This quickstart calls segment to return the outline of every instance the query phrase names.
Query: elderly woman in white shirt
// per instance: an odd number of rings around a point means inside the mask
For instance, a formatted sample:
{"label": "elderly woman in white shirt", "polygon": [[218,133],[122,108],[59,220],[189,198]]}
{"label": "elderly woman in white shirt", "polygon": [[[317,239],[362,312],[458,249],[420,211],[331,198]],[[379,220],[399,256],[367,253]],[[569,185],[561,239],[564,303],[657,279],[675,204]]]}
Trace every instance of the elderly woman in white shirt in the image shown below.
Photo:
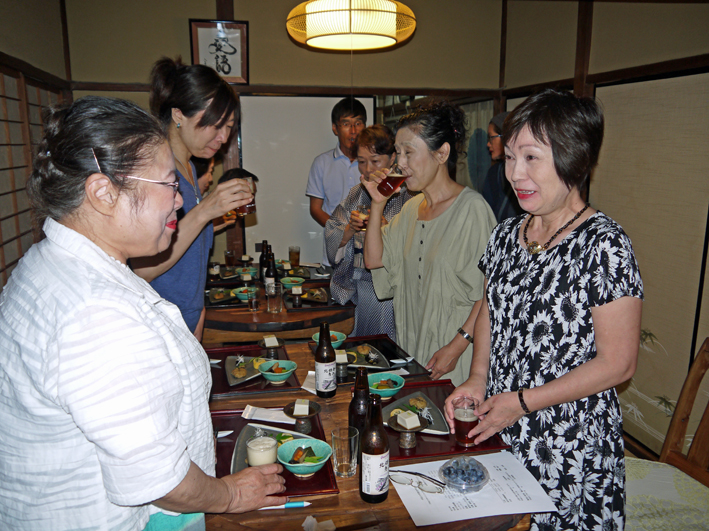
{"label": "elderly woman in white shirt", "polygon": [[204,529],[204,512],[242,512],[285,502],[280,464],[253,468],[216,480],[214,443],[208,404],[211,383],[208,359],[175,306],[164,300],[125,264],[130,257],[152,255],[167,248],[176,229],[176,212],[183,203],[178,191],[174,159],[159,123],[132,103],[105,98],[85,97],[68,107],[48,110],[45,131],[27,188],[33,214],[42,225],[46,238],[33,246],[15,269],[0,299],[0,518],[0,528],[18,530],[55,529],[135,530],[150,529]]}

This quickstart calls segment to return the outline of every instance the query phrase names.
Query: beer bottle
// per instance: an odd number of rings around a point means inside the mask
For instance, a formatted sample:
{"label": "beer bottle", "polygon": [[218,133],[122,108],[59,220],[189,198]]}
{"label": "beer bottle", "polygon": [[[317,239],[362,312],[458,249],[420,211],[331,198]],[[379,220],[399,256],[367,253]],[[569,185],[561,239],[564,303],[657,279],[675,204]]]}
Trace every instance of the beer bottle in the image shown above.
{"label": "beer bottle", "polygon": [[335,396],[337,390],[336,377],[336,359],[335,352],[331,343],[329,325],[326,321],[320,324],[319,343],[315,353],[315,384],[317,396],[323,398],[330,398]]}
{"label": "beer bottle", "polygon": [[361,444],[362,438],[366,424],[368,409],[369,391],[369,387],[366,367],[357,367],[354,390],[354,395],[349,405],[348,416],[348,425],[357,429],[360,437],[359,441],[360,447],[358,450],[358,462],[361,462]]}
{"label": "beer bottle", "polygon": [[267,260],[268,244],[267,240],[263,240],[261,248],[261,254],[259,258],[259,268],[258,273],[261,279],[263,279],[266,266],[267,266]]}
{"label": "beer bottle", "polygon": [[277,281],[277,272],[275,263],[275,259],[273,253],[269,253],[267,256],[267,265],[264,271],[263,277],[264,287],[268,286],[270,284],[275,284]]}
{"label": "beer bottle", "polygon": [[369,411],[367,425],[361,438],[361,461],[359,481],[360,497],[367,503],[380,503],[386,500],[388,493],[389,479],[388,475],[389,465],[389,446],[388,437],[382,423],[381,396],[371,393],[369,403]]}

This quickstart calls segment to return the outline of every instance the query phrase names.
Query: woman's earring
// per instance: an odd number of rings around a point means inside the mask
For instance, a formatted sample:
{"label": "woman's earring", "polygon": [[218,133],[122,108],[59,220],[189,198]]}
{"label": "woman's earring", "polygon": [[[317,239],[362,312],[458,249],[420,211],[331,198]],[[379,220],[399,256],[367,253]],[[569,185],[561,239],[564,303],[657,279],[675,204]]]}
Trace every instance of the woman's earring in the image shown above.
{"label": "woman's earring", "polygon": [[177,123],[176,126],[178,129],[181,128],[181,124],[179,123]]}

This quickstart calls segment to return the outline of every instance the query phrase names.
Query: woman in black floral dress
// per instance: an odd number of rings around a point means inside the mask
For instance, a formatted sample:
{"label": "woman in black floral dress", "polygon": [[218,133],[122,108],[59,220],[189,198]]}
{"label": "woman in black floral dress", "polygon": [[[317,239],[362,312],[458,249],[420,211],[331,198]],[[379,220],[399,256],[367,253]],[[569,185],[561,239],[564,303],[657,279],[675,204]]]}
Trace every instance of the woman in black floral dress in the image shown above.
{"label": "woman in black floral dress", "polygon": [[454,391],[446,404],[446,415],[452,420],[452,399],[463,394],[474,398],[481,421],[471,432],[477,444],[498,432],[556,503],[558,512],[532,515],[532,530],[565,529],[622,530],[624,526],[625,476],[621,410],[614,387],[633,376],[638,354],[643,287],[629,238],[615,221],[585,205],[580,192],[598,158],[603,136],[603,117],[595,101],[548,89],[527,99],[509,115],[503,127],[507,177],[527,215],[509,219],[496,226],[479,266],[486,276],[486,297],[475,327],[474,352],[469,379]]}

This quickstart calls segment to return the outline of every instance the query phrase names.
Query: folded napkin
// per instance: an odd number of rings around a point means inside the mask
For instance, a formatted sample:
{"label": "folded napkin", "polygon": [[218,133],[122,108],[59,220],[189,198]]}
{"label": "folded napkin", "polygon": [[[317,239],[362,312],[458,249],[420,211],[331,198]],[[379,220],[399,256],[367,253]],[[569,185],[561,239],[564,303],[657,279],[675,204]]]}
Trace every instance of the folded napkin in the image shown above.
{"label": "folded napkin", "polygon": [[242,418],[249,419],[267,421],[280,423],[295,424],[296,420],[293,418],[289,417],[281,410],[275,410],[255,407],[250,405],[247,405],[242,414]]}
{"label": "folded napkin", "polygon": [[302,389],[307,391],[313,394],[316,394],[315,383],[315,371],[309,371],[307,376],[305,380],[302,385]]}

